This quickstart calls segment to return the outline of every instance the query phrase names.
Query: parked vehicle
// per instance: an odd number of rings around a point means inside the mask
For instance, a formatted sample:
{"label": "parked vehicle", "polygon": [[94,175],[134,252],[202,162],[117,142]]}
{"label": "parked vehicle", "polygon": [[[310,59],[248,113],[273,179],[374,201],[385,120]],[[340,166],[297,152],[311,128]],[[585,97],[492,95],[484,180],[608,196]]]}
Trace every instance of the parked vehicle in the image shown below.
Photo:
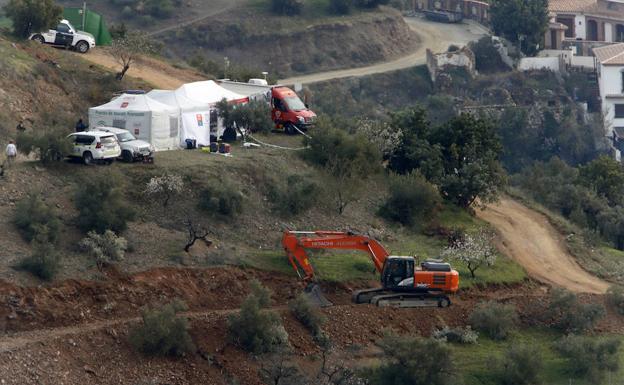
{"label": "parked vehicle", "polygon": [[251,100],[264,101],[270,104],[271,108],[271,117],[275,125],[276,129],[284,130],[287,134],[295,134],[299,130],[303,131],[313,126],[316,120],[316,114],[311,110],[307,106],[292,89],[279,85],[268,85],[265,79],[250,79],[247,83],[237,82],[226,80],[219,81],[219,84],[224,88],[242,95],[247,96]]}
{"label": "parked vehicle", "polygon": [[271,97],[272,119],[277,129],[282,129],[288,134],[295,134],[299,130],[303,131],[314,125],[317,115],[304,104],[296,93],[288,87],[280,86],[271,88]]}
{"label": "parked vehicle", "polygon": [[130,163],[134,161],[142,161],[149,162],[153,161],[153,155],[155,150],[151,144],[145,141],[137,139],[134,135],[127,130],[113,127],[96,127],[97,130],[111,133],[115,135],[121,148],[121,152],[120,159],[126,162]]}
{"label": "parked vehicle", "polygon": [[70,134],[67,138],[72,142],[73,148],[69,157],[74,158],[80,158],[86,166],[95,163],[101,163],[110,164],[121,155],[121,148],[115,135],[111,133],[103,131],[93,130],[74,133]]}
{"label": "parked vehicle", "polygon": [[95,39],[93,35],[87,32],[76,30],[68,20],[61,20],[55,29],[51,29],[46,32],[35,33],[30,36],[29,39],[43,44],[47,44],[60,47],[72,48],[81,53],[87,53],[90,49],[95,47],[96,45]]}

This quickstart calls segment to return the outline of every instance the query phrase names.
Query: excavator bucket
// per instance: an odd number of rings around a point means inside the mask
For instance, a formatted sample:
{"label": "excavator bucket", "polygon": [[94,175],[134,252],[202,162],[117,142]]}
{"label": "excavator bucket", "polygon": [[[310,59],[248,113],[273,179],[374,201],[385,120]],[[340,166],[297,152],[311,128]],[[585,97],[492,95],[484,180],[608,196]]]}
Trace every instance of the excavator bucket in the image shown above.
{"label": "excavator bucket", "polygon": [[321,287],[317,284],[312,283],[307,286],[304,292],[306,296],[311,303],[316,306],[322,307],[326,307],[333,306],[333,303],[326,298],[325,297],[322,292]]}

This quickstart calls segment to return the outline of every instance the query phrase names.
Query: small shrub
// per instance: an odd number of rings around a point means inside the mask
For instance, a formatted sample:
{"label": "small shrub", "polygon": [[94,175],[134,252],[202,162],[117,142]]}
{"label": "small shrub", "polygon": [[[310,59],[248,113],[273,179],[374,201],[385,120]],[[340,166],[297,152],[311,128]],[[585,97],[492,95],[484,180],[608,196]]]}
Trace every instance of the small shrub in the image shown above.
{"label": "small shrub", "polygon": [[13,216],[13,222],[24,238],[28,241],[32,241],[38,233],[42,232],[43,227],[45,232],[47,236],[47,241],[53,243],[57,241],[60,230],[60,221],[53,207],[45,203],[39,194],[31,193],[25,198],[24,198],[17,203]]}
{"label": "small shrub", "polygon": [[510,333],[515,327],[517,320],[516,308],[512,305],[506,305],[491,301],[477,306],[470,316],[469,323],[474,329],[484,333],[494,340],[502,340],[507,338]]}
{"label": "small shrub", "polygon": [[584,304],[579,302],[576,294],[570,292],[562,289],[556,289],[551,293],[550,304],[550,315],[554,320],[554,326],[559,329],[567,333],[573,333],[582,332],[593,329],[595,323],[605,315],[606,311],[602,305],[594,303]]}
{"label": "small shrub", "polygon": [[388,220],[400,223],[407,226],[414,226],[431,220],[437,211],[441,201],[439,194],[435,187],[428,182],[422,175],[416,172],[413,172],[407,175],[395,175],[391,177],[389,189],[389,194],[385,202],[379,209],[379,215]]}
{"label": "small shrub", "polygon": [[47,281],[52,280],[59,270],[60,264],[60,256],[54,244],[47,241],[47,235],[43,232],[42,235],[38,235],[32,242],[33,252],[31,256],[24,259],[19,263],[18,268],[27,271],[40,278]]}
{"label": "small shrub", "polygon": [[102,267],[105,264],[113,262],[122,261],[128,246],[126,239],[122,237],[118,237],[114,232],[108,230],[101,234],[91,231],[87,235],[80,243],[80,247],[94,258],[98,267]]}
{"label": "small shrub", "polygon": [[250,294],[256,298],[260,307],[264,308],[269,306],[271,302],[271,290],[262,285],[260,281],[253,279],[250,284]]}
{"label": "small shrub", "polygon": [[107,174],[92,178],[86,179],[77,185],[75,204],[79,212],[77,223],[83,232],[95,231],[101,234],[107,230],[111,230],[118,233],[126,229],[128,221],[134,219],[134,211],[130,205],[124,199],[118,178],[113,174]]}
{"label": "small shrub", "polygon": [[379,344],[383,351],[380,365],[365,370],[363,374],[367,377],[371,385],[446,385],[457,384],[459,379],[454,364],[452,352],[449,346],[439,341],[417,337],[388,335]]}
{"label": "small shrub", "polygon": [[281,15],[296,15],[300,14],[303,8],[303,0],[271,0],[271,10],[275,13]]}
{"label": "small shrub", "polygon": [[279,315],[274,312],[263,309],[262,305],[265,301],[262,295],[254,294],[252,286],[252,292],[244,301],[239,312],[233,315],[228,318],[228,333],[231,340],[240,347],[250,352],[258,354],[272,352],[281,347],[286,345],[288,341],[288,335],[283,327]]}
{"label": "small shrub", "polygon": [[604,377],[605,372],[609,371],[614,372],[619,369],[619,355],[620,341],[612,338],[603,339],[593,336],[590,337],[569,335],[563,338],[555,344],[555,349],[564,357],[568,360],[568,366],[570,370],[574,375],[588,378],[596,383],[600,383]]}
{"label": "small shrub", "polygon": [[363,8],[375,8],[379,6],[379,5],[383,5],[388,4],[390,0],[355,0],[354,4],[358,7]]}
{"label": "small shrub", "polygon": [[299,320],[302,324],[316,336],[321,334],[321,326],[326,320],[317,307],[316,308],[304,294],[301,294],[289,303],[289,308],[294,317]]}
{"label": "small shrub", "polygon": [[543,367],[543,363],[540,352],[534,347],[529,345],[513,345],[506,351],[501,364],[500,373],[500,383],[506,385],[536,385],[541,383],[539,376]]}
{"label": "small shrub", "polygon": [[16,145],[20,152],[24,153],[26,155],[33,153],[37,155],[42,164],[48,164],[61,161],[71,152],[71,144],[67,139],[65,133],[52,132],[41,134],[21,133],[17,136]]}
{"label": "small shrub", "polygon": [[296,215],[305,212],[314,206],[318,200],[318,196],[320,192],[319,186],[315,183],[299,175],[292,175],[287,177],[286,183],[275,183],[269,186],[269,193],[270,199],[273,203],[275,210],[283,215]]}
{"label": "small shrub", "polygon": [[609,287],[607,294],[607,300],[610,305],[613,306],[620,315],[624,315],[624,288],[620,286],[614,286]]}
{"label": "small shrub", "polygon": [[437,340],[441,340],[452,343],[469,344],[473,344],[477,343],[478,338],[478,334],[469,326],[465,328],[450,328],[445,326],[444,328],[435,330],[432,334],[432,338]]}
{"label": "small shrub", "polygon": [[329,7],[329,11],[334,14],[341,15],[345,15],[350,13],[351,11],[352,4],[352,0],[330,0]]}
{"label": "small shrub", "polygon": [[192,352],[195,348],[191,337],[188,331],[188,321],[184,318],[176,314],[187,309],[183,302],[176,300],[166,305],[156,308],[145,308],[142,312],[143,324],[133,329],[130,333],[130,342],[136,349],[147,355],[174,356],[182,356],[187,353]]}
{"label": "small shrub", "polygon": [[207,212],[217,213],[224,216],[229,216],[243,212],[243,196],[237,189],[226,183],[227,184],[222,184],[211,186],[202,190],[199,195],[198,207]]}

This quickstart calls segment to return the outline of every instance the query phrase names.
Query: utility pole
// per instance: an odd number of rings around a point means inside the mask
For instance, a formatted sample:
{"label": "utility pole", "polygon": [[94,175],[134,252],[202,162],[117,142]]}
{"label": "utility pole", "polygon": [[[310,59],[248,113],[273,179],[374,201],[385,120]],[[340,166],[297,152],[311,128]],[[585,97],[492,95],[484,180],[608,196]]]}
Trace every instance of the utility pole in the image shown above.
{"label": "utility pole", "polygon": [[87,5],[86,0],[84,3],[83,1],[82,18],[82,23],[81,30],[85,31],[86,15],[87,9]]}
{"label": "utility pole", "polygon": [[224,79],[227,79],[227,74],[230,62],[228,58],[229,57],[224,57]]}

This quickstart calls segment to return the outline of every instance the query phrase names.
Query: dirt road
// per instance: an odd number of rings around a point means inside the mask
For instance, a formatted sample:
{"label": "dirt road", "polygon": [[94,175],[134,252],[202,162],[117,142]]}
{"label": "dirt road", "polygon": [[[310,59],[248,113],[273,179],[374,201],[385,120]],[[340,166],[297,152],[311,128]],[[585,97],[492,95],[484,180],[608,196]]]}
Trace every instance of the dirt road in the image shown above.
{"label": "dirt road", "polygon": [[[280,84],[288,84],[301,83],[305,84],[355,76],[363,76],[408,68],[417,65],[425,64],[426,48],[436,51],[444,51],[450,44],[463,45],[477,39],[485,34],[484,28],[475,23],[463,24],[452,24],[434,23],[418,17],[411,17],[405,19],[408,24],[420,37],[421,43],[416,51],[396,60],[358,68],[331,71],[327,72],[305,75],[279,80]],[[192,71],[176,68],[164,62],[144,58],[141,62],[132,65],[128,72],[129,76],[142,79],[158,88],[165,89],[174,89],[188,82],[203,80],[201,75]],[[118,71],[121,67],[107,53],[105,48],[99,48],[79,57],[113,71]],[[211,15],[185,22],[192,24]],[[156,32],[164,32],[164,29]]]}
{"label": "dirt road", "polygon": [[605,293],[611,284],[592,275],[583,269],[568,252],[562,237],[553,227],[545,216],[505,196],[498,203],[489,205],[485,210],[478,211],[478,216],[491,224],[500,232],[502,239],[500,247],[501,252],[513,258],[526,269],[530,276],[542,282],[577,292],[600,294]]}
{"label": "dirt road", "polygon": [[403,69],[418,65],[425,64],[427,48],[435,52],[444,51],[452,44],[462,46],[485,35],[486,31],[483,27],[471,21],[460,24],[453,24],[435,23],[419,17],[404,18],[410,28],[419,35],[421,43],[416,51],[408,55],[395,60],[364,67],[331,71],[293,77],[279,80],[280,84],[292,84],[299,83],[306,84],[348,77],[357,77]]}

